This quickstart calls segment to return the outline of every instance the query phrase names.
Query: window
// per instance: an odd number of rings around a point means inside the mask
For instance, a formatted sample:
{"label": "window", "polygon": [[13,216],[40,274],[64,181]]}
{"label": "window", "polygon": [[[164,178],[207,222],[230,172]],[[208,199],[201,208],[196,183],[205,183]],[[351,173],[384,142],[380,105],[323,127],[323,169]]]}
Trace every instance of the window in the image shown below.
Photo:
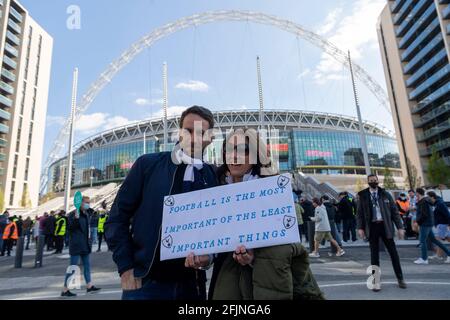
{"label": "window", "polygon": [[13,206],[14,204],[14,197],[15,185],[15,181],[12,181],[11,184],[10,200],[9,202],[10,204],[8,205]]}
{"label": "window", "polygon": [[28,181],[28,177],[29,169],[30,160],[28,157],[26,160],[26,166],[24,180],[27,181]]}

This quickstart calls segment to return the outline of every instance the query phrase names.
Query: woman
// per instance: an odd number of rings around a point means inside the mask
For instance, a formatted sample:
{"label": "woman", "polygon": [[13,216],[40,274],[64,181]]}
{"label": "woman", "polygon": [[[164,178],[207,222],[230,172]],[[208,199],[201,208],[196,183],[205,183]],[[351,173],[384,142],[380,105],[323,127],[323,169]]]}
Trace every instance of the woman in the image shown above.
{"label": "woman", "polygon": [[[240,245],[233,253],[218,254],[214,262],[214,268],[210,288],[209,297],[215,300],[253,300],[324,299],[310,270],[307,251],[300,243],[249,250]],[[271,166],[267,151],[266,145],[260,140],[256,131],[250,129],[245,131],[240,129],[230,134],[225,140],[223,146],[223,155],[224,163],[217,171],[220,184],[227,184],[243,182],[270,176],[276,173]]]}

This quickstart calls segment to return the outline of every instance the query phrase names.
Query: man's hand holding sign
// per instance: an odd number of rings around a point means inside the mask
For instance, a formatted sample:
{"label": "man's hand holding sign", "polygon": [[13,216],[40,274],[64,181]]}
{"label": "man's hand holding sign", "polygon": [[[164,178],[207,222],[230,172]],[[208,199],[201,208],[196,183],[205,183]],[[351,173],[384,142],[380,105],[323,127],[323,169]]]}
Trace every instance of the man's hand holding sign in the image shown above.
{"label": "man's hand holding sign", "polygon": [[198,268],[209,264],[210,260],[208,255],[223,252],[234,252],[234,259],[242,265],[251,264],[253,259],[253,254],[250,249],[300,242],[292,193],[290,175],[286,174],[277,176],[187,193],[165,197],[161,242],[161,260],[167,260],[187,257],[185,265],[189,267]]}

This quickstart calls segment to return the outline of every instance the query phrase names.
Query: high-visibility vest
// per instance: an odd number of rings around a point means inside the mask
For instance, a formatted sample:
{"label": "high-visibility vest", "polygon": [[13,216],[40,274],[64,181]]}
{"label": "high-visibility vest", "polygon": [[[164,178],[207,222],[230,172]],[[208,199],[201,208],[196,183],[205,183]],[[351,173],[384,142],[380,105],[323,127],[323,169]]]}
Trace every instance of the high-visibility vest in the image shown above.
{"label": "high-visibility vest", "polygon": [[[8,223],[4,230],[3,236],[3,240],[11,239],[16,240],[18,239],[18,229],[16,224],[13,220],[12,222]],[[14,230],[12,235],[11,236],[11,237],[9,236],[11,231],[11,229],[14,225]]]}
{"label": "high-visibility vest", "polygon": [[108,217],[108,215],[104,215],[103,217],[101,216],[99,217],[98,226],[98,233],[104,233],[104,225]]}
{"label": "high-visibility vest", "polygon": [[409,210],[410,205],[409,204],[409,200],[404,201],[400,201],[399,199],[396,201],[397,203],[404,212],[400,212],[401,216],[402,215],[408,212]]}
{"label": "high-visibility vest", "polygon": [[63,217],[58,217],[56,221],[55,236],[64,236],[66,233],[66,219]]}

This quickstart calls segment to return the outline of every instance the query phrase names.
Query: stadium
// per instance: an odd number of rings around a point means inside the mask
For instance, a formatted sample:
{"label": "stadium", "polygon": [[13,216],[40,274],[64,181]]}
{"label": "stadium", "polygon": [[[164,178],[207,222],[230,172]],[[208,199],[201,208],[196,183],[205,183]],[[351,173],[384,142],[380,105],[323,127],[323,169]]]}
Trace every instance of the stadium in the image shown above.
{"label": "stadium", "polygon": [[[355,185],[357,179],[361,179],[365,173],[358,121],[354,118],[335,114],[290,110],[265,110],[264,127],[269,129],[269,146],[273,155],[277,155],[278,160],[276,164],[281,172],[300,172],[324,182],[330,182],[341,188],[352,189]],[[72,183],[74,188],[98,187],[112,183],[119,183],[125,178],[133,163],[142,154],[163,151],[163,138],[164,130],[162,117],[133,123],[94,135],[78,143],[74,149]],[[387,130],[374,123],[364,122],[370,163],[372,170],[382,176],[385,169],[389,168],[397,182],[402,182],[398,145],[394,135]],[[259,110],[240,110],[214,112],[216,127],[224,134],[234,128],[259,128]],[[67,164],[66,158],[61,158],[50,166],[48,177],[47,192],[59,193],[64,189]],[[214,142],[207,148],[205,156],[209,162],[216,163],[220,157],[223,137],[216,136]],[[169,151],[176,142],[180,116],[168,117]]]}

